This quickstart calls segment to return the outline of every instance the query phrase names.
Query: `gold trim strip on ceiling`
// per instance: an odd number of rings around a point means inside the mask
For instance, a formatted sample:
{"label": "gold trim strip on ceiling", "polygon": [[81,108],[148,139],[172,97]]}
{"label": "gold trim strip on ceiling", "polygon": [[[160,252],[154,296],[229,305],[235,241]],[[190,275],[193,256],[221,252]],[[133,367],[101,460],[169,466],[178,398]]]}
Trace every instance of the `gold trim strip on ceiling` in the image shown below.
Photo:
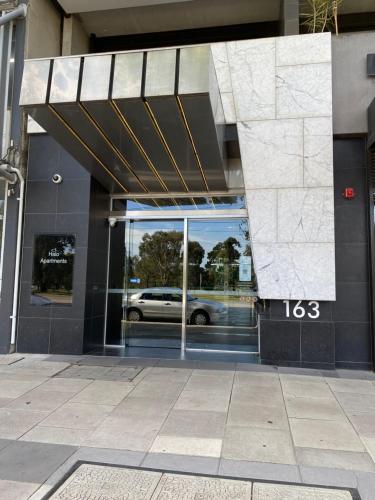
{"label": "gold trim strip on ceiling", "polygon": [[129,190],[123,186],[117,178],[100,159],[96,154],[82,139],[72,128],[62,116],[58,112],[51,104],[48,104],[48,108],[63,125],[80,143],[86,150],[101,166],[120,187],[127,193],[129,193]]}
{"label": "gold trim strip on ceiling", "polygon": [[197,162],[199,168],[207,191],[209,191],[209,188],[204,172],[199,156],[198,152],[196,148],[193,136],[188,123],[182,103],[178,95],[175,95],[176,99],[181,116],[188,134]]}
{"label": "gold trim strip on ceiling", "polygon": [[105,133],[100,125],[87,109],[83,103],[79,102],[78,105],[79,107],[84,113],[87,118],[96,129],[101,136],[107,144],[112,150],[127,169],[136,179],[145,192],[149,192],[150,191],[144,183],[140,179],[136,173],[135,173],[133,168],[123,155],[119,149],[112,142]]}
{"label": "gold trim strip on ceiling", "polygon": [[182,183],[187,192],[189,191],[189,188],[185,181],[180,169],[171,151],[162,131],[154,114],[149,103],[144,98],[143,103],[149,116],[152,123],[167,153],[176,171],[179,176]]}
{"label": "gold trim strip on ceiling", "polygon": [[136,135],[128,123],[126,119],[114,100],[111,99],[109,102],[116,115],[135,144],[139,150],[146,161],[149,167],[158,181],[166,192],[170,192],[167,186],[159,174],[156,168],[146,152],[143,147]]}

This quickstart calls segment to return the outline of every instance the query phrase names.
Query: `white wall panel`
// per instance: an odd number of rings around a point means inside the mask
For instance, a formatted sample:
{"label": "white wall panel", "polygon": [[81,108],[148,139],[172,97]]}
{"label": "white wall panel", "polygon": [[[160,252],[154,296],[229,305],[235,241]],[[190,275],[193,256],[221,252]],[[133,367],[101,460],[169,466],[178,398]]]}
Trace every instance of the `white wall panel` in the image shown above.
{"label": "white wall panel", "polygon": [[332,106],[331,34],[327,33],[298,36],[227,42],[227,58],[222,44],[213,45],[213,54],[221,92],[227,124],[237,122],[249,216],[254,260],[260,297],[268,299],[290,299],[335,300],[334,206],[333,201]]}

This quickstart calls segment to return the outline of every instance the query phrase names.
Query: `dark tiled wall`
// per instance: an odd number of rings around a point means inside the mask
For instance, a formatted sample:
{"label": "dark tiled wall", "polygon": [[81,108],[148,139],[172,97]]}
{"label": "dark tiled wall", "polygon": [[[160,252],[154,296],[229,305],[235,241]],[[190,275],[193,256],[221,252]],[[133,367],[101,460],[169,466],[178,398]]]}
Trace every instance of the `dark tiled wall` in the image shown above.
{"label": "dark tiled wall", "polygon": [[[104,199],[108,202],[108,197],[90,177],[86,171],[48,135],[30,136],[24,227],[23,252],[22,260],[17,350],[21,352],[60,353],[80,354],[91,343],[85,341],[92,338],[92,333],[104,314],[104,302],[92,290],[99,291],[103,296],[103,277],[106,271],[106,259],[101,257],[106,249],[107,241],[104,230],[106,213]],[[39,233],[70,233],[76,235],[76,251],[73,275],[73,302],[71,306],[35,306],[30,303],[34,235]],[[54,184],[51,179],[56,172],[63,176],[62,184]],[[99,319],[95,322],[93,303],[97,303],[96,314]]]}
{"label": "dark tiled wall", "polygon": [[[335,139],[334,144],[335,227],[336,251],[336,302],[320,302],[320,317],[316,321],[306,317],[302,320],[286,318],[285,305],[282,301],[271,301],[261,323],[261,356],[264,363],[326,368],[337,367],[368,369],[372,367],[371,349],[370,280],[369,232],[366,157],[366,140],[359,138]],[[345,200],[342,195],[344,187],[354,187],[357,194],[353,200]],[[290,306],[291,311],[297,301],[291,301]],[[303,306],[307,307],[307,302],[303,301]]]}

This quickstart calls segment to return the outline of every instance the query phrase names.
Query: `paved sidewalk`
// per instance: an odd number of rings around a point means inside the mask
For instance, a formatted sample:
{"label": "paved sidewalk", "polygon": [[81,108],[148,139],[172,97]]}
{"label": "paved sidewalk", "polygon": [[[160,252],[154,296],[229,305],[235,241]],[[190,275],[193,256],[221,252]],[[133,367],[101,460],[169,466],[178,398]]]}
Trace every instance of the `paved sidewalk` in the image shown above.
{"label": "paved sidewalk", "polygon": [[136,466],[153,469],[325,486],[357,488],[363,500],[375,500],[375,377],[373,373],[338,370],[333,372],[269,367],[258,365],[167,361],[90,357],[23,355],[0,356],[0,499],[43,498],[77,461]]}

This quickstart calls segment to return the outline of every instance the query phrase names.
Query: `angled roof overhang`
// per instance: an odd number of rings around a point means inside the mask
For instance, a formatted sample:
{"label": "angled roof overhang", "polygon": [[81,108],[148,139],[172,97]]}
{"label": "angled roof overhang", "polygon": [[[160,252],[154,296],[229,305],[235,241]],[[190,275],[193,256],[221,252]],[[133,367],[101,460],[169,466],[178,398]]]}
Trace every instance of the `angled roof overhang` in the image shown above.
{"label": "angled roof overhang", "polygon": [[139,193],[156,192],[221,191],[227,189],[224,171],[223,146],[223,111],[210,46],[175,49],[58,58],[25,61],[20,104],[28,113],[97,179],[111,192]]}

